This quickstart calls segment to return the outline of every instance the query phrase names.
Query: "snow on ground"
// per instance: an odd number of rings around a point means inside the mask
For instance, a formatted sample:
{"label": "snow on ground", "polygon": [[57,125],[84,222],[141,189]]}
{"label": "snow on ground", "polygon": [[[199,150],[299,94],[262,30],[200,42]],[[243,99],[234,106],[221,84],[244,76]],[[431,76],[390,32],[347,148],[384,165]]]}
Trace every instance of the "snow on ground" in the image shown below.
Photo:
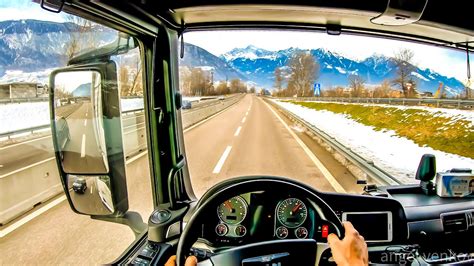
{"label": "snow on ground", "polygon": [[49,116],[49,109],[48,102],[39,102],[35,103],[20,103],[0,104],[0,133],[2,133],[44,125],[48,125],[50,121]]}
{"label": "snow on ground", "polygon": [[142,98],[133,98],[129,99],[121,99],[121,108],[122,112],[125,112],[130,110],[143,109],[144,107],[144,99]]}
{"label": "snow on ground", "polygon": [[[457,167],[468,168],[474,169],[474,160],[469,158],[443,152],[427,147],[421,147],[412,141],[406,138],[397,136],[394,131],[375,131],[373,127],[364,125],[353,120],[342,114],[338,114],[327,111],[319,111],[294,104],[293,103],[274,101],[287,110],[298,116],[336,139],[342,144],[368,160],[372,160],[377,166],[386,171],[399,180],[404,183],[412,183],[417,182],[414,178],[420,159],[423,154],[430,153],[435,155],[437,160],[437,172],[442,171]],[[448,111],[456,111],[454,110],[445,110]]]}
{"label": "snow on ground", "polygon": [[[36,103],[20,103],[0,104],[0,134],[17,130],[30,128],[45,125],[49,125],[50,121],[49,116],[49,102],[38,102]],[[122,112],[130,110],[143,108],[144,106],[143,98],[135,98],[131,99],[122,99],[121,104]]]}
{"label": "snow on ground", "polygon": [[[471,124],[474,128],[474,111],[466,110],[453,109],[443,108],[439,108],[424,106],[413,106],[393,105],[383,104],[361,103],[349,103],[337,102],[337,104],[355,104],[365,106],[378,106],[390,108],[396,108],[402,110],[414,109],[418,110],[422,110],[430,112],[435,117],[439,116],[441,117],[445,117],[449,118],[454,121],[461,120],[465,120],[471,122]],[[313,101],[319,103],[334,103],[336,102],[322,101]],[[307,102],[313,102],[312,100]]]}

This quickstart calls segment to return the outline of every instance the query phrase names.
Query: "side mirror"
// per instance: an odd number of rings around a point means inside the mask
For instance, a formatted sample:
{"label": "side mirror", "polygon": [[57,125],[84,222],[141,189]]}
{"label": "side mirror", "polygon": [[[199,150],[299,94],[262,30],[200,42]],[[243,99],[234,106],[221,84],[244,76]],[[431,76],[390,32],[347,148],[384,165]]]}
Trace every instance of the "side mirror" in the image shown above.
{"label": "side mirror", "polygon": [[123,148],[119,90],[118,92],[116,65],[112,60],[104,63],[94,63],[68,67],[52,71],[50,78],[50,92],[51,126],[56,158],[64,190],[66,194],[72,209],[77,213],[97,216],[118,217],[123,216],[128,209],[128,203],[124,153]]}

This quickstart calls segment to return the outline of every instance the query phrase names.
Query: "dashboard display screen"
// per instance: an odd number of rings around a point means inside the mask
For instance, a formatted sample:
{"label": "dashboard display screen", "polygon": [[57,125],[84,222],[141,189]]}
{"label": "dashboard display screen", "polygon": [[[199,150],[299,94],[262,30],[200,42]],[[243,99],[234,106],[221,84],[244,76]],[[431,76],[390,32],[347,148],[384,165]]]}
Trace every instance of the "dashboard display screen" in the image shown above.
{"label": "dashboard display screen", "polygon": [[376,242],[385,241],[391,241],[392,239],[391,221],[392,221],[391,213],[387,212],[382,212],[378,213],[343,213],[343,221],[347,221],[351,222],[356,230],[364,237],[366,241]]}

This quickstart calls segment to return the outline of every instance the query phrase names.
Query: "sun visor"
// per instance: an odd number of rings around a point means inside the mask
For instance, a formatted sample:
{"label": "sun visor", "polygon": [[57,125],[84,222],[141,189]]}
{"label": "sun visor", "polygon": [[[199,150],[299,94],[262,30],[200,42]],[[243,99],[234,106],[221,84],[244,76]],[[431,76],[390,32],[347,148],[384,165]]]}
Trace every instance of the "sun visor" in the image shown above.
{"label": "sun visor", "polygon": [[371,19],[372,23],[380,25],[399,26],[410,24],[415,22],[420,19],[427,4],[429,0],[388,0],[388,4],[386,9],[383,13],[378,16]]}

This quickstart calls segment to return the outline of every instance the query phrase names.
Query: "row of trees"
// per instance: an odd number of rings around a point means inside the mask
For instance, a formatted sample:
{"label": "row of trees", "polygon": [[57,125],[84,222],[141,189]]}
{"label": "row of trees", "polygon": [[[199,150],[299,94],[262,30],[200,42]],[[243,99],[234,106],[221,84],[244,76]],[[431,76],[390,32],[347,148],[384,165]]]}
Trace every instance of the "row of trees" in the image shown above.
{"label": "row of trees", "polygon": [[[366,87],[364,78],[358,75],[354,74],[348,76],[348,88],[339,87],[323,91],[321,96],[334,96],[341,97],[345,96],[356,97],[393,97],[397,95],[392,86],[399,89],[400,95],[407,98],[416,96],[416,83],[411,73],[417,70],[413,63],[414,52],[408,49],[403,49],[396,52],[392,59],[397,70],[396,77],[392,80],[386,80],[377,87],[369,91]],[[289,97],[294,96],[302,97],[307,96],[313,96],[313,85],[320,75],[320,66],[316,59],[309,53],[302,51],[298,51],[293,54],[284,67],[276,67],[274,73],[275,81],[274,86],[276,90],[274,94],[277,96]],[[287,86],[284,87],[285,82]]]}
{"label": "row of trees", "polygon": [[[214,84],[212,75],[213,76],[212,72],[204,70],[201,68],[194,68],[180,67],[180,89],[183,95],[192,96],[205,96],[220,95],[236,93],[243,93],[247,92],[247,84],[239,79],[233,79],[229,81],[222,81]],[[249,90],[255,92],[255,88],[252,88]]]}

